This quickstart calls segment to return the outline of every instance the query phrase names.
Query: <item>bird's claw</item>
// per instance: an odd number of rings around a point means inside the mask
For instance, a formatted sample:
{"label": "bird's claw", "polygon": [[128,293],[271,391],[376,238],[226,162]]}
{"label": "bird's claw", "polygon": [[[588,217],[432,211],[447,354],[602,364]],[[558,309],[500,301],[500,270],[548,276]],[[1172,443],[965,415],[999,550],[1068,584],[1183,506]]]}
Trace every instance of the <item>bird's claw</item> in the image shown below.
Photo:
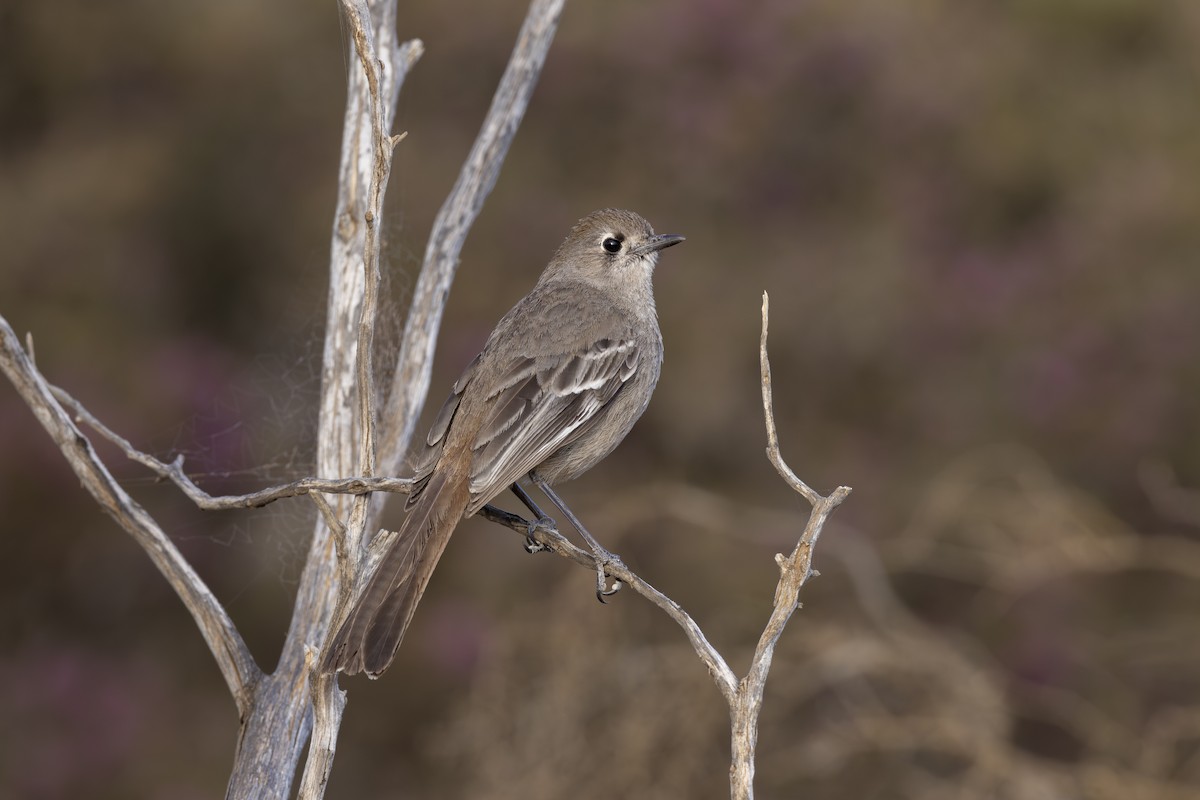
{"label": "bird's claw", "polygon": [[624,584],[620,579],[614,579],[611,588],[607,588],[607,581],[610,577],[601,569],[598,574],[596,596],[598,601],[603,604],[608,603],[604,598],[613,596],[623,588]]}
{"label": "bird's claw", "polygon": [[[607,602],[604,598],[614,596],[625,584],[618,578],[613,578],[608,574],[606,567],[611,564],[621,565],[621,559],[601,547],[601,552],[594,553],[596,561],[596,599],[603,604]],[[611,589],[607,583],[610,579],[612,580]]]}
{"label": "bird's claw", "polygon": [[526,541],[524,545],[526,552],[531,554],[545,551],[550,549],[536,540],[535,533],[539,531],[556,531],[557,527],[555,522],[552,518],[543,516],[528,523]]}

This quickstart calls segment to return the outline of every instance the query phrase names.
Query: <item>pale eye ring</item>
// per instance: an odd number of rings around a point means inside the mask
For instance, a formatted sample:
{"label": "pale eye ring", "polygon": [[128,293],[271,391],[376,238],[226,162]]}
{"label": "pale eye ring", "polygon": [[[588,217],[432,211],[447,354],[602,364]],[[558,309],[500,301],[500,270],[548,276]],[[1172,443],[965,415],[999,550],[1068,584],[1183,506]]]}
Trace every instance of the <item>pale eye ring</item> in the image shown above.
{"label": "pale eye ring", "polygon": [[605,251],[611,254],[616,254],[621,250],[622,242],[614,237],[608,237],[603,240],[602,245]]}

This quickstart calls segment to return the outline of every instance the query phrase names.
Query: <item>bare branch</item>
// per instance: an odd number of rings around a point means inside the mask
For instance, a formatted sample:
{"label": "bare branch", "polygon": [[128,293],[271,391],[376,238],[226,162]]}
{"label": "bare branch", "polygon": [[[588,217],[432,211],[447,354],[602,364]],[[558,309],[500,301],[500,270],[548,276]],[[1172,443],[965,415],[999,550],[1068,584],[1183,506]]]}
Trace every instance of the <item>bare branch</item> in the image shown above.
{"label": "bare branch", "polygon": [[[379,70],[349,69],[338,177],[338,193],[331,238],[329,287],[322,363],[315,473],[324,478],[361,473],[365,443],[372,437],[363,427],[373,421],[374,392],[362,378],[364,368],[370,379],[371,365],[357,356],[368,349],[361,326],[374,318],[366,299],[370,262],[367,239],[378,226],[384,184],[376,179],[378,137],[392,129],[398,95],[405,77],[424,50],[420,41],[397,42],[394,0],[368,0],[347,11],[351,27],[369,29],[364,35],[375,46],[370,58]],[[358,569],[367,510],[380,504],[329,502],[315,525],[280,660],[250,718],[242,723],[237,754],[227,793],[228,798],[282,798],[291,796],[296,766],[310,731],[315,735],[317,752],[329,752],[340,718],[313,710],[335,707],[335,684],[310,685],[308,650],[323,643],[352,573]],[[306,774],[303,782],[308,792],[325,785]],[[312,730],[316,720],[330,721],[321,731]],[[372,474],[396,474],[369,464]],[[355,48],[358,53],[360,38],[355,30]],[[389,136],[388,148],[397,141]],[[324,772],[328,765],[313,767]]]}
{"label": "bare branch", "polygon": [[[731,796],[737,800],[750,800],[753,796],[753,783],[758,724],[766,682],[776,645],[793,613],[799,606],[799,591],[809,577],[816,574],[811,567],[814,547],[829,516],[851,492],[850,487],[840,486],[827,497],[822,496],[799,479],[784,461],[779,446],[772,406],[771,372],[767,355],[768,299],[764,292],[760,346],[761,387],[768,440],[767,457],[791,488],[806,497],[813,507],[807,524],[795,548],[789,556],[775,556],[782,573],[775,592],[772,612],[756,646],[749,671],[739,682],[721,654],[710,644],[697,624],[677,603],[657,590],[617,559],[604,564],[604,572],[629,586],[663,610],[683,628],[694,650],[706,666],[729,706],[731,726]],[[590,569],[597,569],[596,560],[591,553],[572,544],[556,529],[540,526],[531,530],[529,522],[519,516],[485,506],[480,513],[487,519],[530,537],[551,551]]]}
{"label": "bare branch", "polygon": [[527,107],[555,33],[565,0],[532,0],[512,54],[481,129],[453,189],[441,207],[428,241],[422,270],[415,288],[383,420],[390,428],[384,442],[391,449],[381,454],[382,472],[394,474],[407,447],[429,389],[437,333],[465,239],[495,183],[502,164]]}
{"label": "bare branch", "polygon": [[771,371],[766,349],[768,330],[769,302],[768,294],[764,291],[762,309],[762,324],[760,340],[760,373],[764,413],[768,442],[766,450],[768,458],[784,481],[814,506],[819,502],[821,496],[801,480],[782,459],[773,410]]}
{"label": "bare branch", "polygon": [[[494,182],[529,100],[554,33],[563,0],[533,0],[514,51],[477,141],[434,225],[413,300],[384,417],[388,426],[378,468],[384,475],[397,472],[428,389],[437,332],[464,240]],[[357,281],[338,260],[352,257],[360,243],[366,260],[364,294],[357,345],[359,356],[357,364],[360,427],[373,425],[369,330],[374,322],[372,290],[378,278],[377,222],[384,184],[395,139],[382,141],[391,119],[380,120],[380,109],[393,114],[395,96],[376,83],[373,66],[376,62],[362,0],[344,0],[356,48],[366,76],[366,91],[357,77],[352,78],[346,117],[346,141],[355,143],[354,151],[344,149],[334,250],[334,288],[331,294],[322,407],[322,445],[317,449],[331,457],[318,462],[336,467],[336,441],[344,442],[347,429],[344,402],[347,379],[345,356],[338,345],[346,338],[333,327],[344,328],[346,310],[354,301]],[[309,758],[302,780],[301,797],[322,797],[332,760],[344,699],[333,677],[317,677],[311,683],[314,719]],[[341,618],[354,591],[352,575],[367,572],[390,533],[382,532],[368,548],[362,548],[363,532],[371,517],[366,503],[356,503],[341,535],[335,530],[339,583],[332,620]],[[374,151],[365,232],[359,230],[352,210],[360,201],[355,194],[363,169],[363,155],[371,145]],[[381,46],[391,36],[393,5],[384,1],[376,28]],[[360,431],[360,471],[373,473],[377,465],[361,457],[373,437],[369,430]],[[363,128],[363,97],[369,102],[374,141],[370,143]],[[398,60],[394,55],[379,61],[383,66]],[[391,101],[382,107],[383,95]]]}
{"label": "bare branch", "polygon": [[339,731],[346,702],[346,692],[337,687],[335,675],[325,674],[318,668],[320,652],[308,647],[306,651],[306,670],[308,674],[313,705],[313,728],[309,745],[309,750],[298,794],[298,800],[319,800],[323,797],[333,765]]}
{"label": "bare branch", "polygon": [[[662,593],[631,570],[620,559],[604,564],[604,570],[607,575],[624,583],[668,614],[682,629],[699,657],[708,669],[719,689],[730,704],[734,701],[737,690],[737,679],[725,660],[707,639],[698,625],[679,604]],[[554,553],[592,570],[597,568],[596,560],[591,552],[575,546],[555,528],[538,527],[532,531],[533,539]],[[505,526],[525,536],[530,535],[529,522],[519,516],[490,507],[484,507],[479,513],[488,520]]]}
{"label": "bare branch", "polygon": [[411,479],[358,477],[335,479],[308,477],[243,495],[213,496],[200,489],[183,470],[183,456],[178,456],[169,464],[133,447],[130,442],[113,431],[91,413],[75,398],[59,387],[49,386],[53,396],[70,409],[76,420],[84,423],[118,447],[129,459],[146,467],[158,475],[175,483],[192,502],[203,510],[213,511],[262,507],[281,499],[318,493],[360,495],[376,492],[409,493],[412,483]]}
{"label": "bare branch", "polygon": [[737,800],[748,800],[753,797],[753,782],[758,723],[766,681],[771,665],[775,647],[793,613],[799,606],[799,591],[810,576],[815,574],[811,567],[814,548],[829,515],[852,492],[849,487],[841,486],[827,497],[820,495],[797,477],[781,456],[773,411],[771,373],[767,350],[769,299],[764,291],[760,345],[760,372],[765,424],[768,438],[767,455],[770,462],[787,484],[807,499],[813,507],[804,531],[790,556],[775,555],[782,574],[775,590],[773,609],[767,624],[757,644],[749,671],[740,684],[736,703],[731,705],[732,740],[731,796]]}
{"label": "bare branch", "polygon": [[[404,136],[390,136],[400,85],[424,51],[420,40],[396,43],[394,0],[344,0],[342,4],[361,69],[350,70],[339,176],[339,188],[331,249],[330,290],[323,363],[317,460],[319,475],[378,474],[375,428],[379,417],[372,407],[378,400],[374,386],[373,345],[379,278],[379,223],[390,170],[392,149]],[[360,530],[345,528],[349,553],[360,552]],[[348,399],[357,397],[357,404],[351,408]],[[396,469],[384,469],[382,474],[394,474]],[[348,445],[357,436],[357,447]]]}
{"label": "bare branch", "polygon": [[197,624],[215,658],[241,714],[247,713],[253,691],[263,675],[232,621],[211,591],[183,557],[155,520],[123,490],[97,456],[90,442],[76,426],[66,411],[55,398],[52,389],[30,360],[6,320],[0,316],[0,367],[58,446],[87,491],[142,547],[179,596]]}
{"label": "bare branch", "polygon": [[[344,530],[340,530],[344,527],[334,511],[328,502],[320,492],[313,492],[307,495],[317,507],[325,523],[333,534],[336,542],[344,544]],[[345,554],[339,554],[340,557]]]}
{"label": "bare branch", "polygon": [[[327,326],[318,468],[336,475],[352,453],[354,424],[358,424],[358,472],[369,477],[376,473],[377,449],[373,355],[380,279],[379,258],[379,226],[395,146],[404,136],[390,136],[400,83],[423,49],[419,42],[395,45],[394,2],[386,0],[369,5],[363,0],[341,0],[362,71],[353,71],[349,84],[331,272],[331,296]],[[343,524],[329,505],[320,506],[326,524],[317,528],[302,589],[296,600],[294,623],[285,646],[293,653],[301,648],[304,662],[295,665],[298,679],[305,679],[313,712],[309,754],[301,780],[300,797],[315,800],[323,796],[328,781],[346,699],[333,676],[320,676],[314,668],[318,654],[312,649],[326,638],[330,623],[343,614],[362,560],[364,533],[370,506],[367,495],[355,499]],[[353,371],[339,346],[350,340],[356,304],[358,308]],[[344,399],[357,392],[357,416],[347,406]],[[334,558],[323,545],[326,534],[333,539]],[[358,192],[365,176],[368,188],[365,200]]]}
{"label": "bare branch", "polygon": [[360,436],[359,473],[369,476],[374,474],[376,457],[375,429],[376,425],[373,359],[373,345],[381,275],[379,265],[379,221],[381,217],[383,201],[390,175],[394,147],[405,135],[390,136],[384,122],[383,99],[380,92],[381,72],[384,67],[378,56],[370,23],[370,15],[364,0],[343,0],[342,4],[351,28],[355,49],[367,80],[373,149],[373,162],[364,219],[367,227],[363,251],[364,291],[358,326],[357,351],[357,366]]}

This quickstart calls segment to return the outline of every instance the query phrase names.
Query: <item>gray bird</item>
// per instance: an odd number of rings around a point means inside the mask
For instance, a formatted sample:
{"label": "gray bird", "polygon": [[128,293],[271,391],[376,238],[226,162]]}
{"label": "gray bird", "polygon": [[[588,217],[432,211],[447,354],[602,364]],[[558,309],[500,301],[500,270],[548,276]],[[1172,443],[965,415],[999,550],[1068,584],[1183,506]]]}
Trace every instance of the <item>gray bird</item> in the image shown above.
{"label": "gray bird", "polygon": [[646,408],[659,377],[663,352],[652,288],[652,275],[661,250],[683,241],[682,235],[656,235],[647,220],[628,210],[603,209],[586,216],[573,227],[532,290],[501,319],[482,350],[461,375],[436,418],[419,459],[403,525],[362,594],[328,646],[322,667],[328,672],[381,674],[392,662],[435,567],[460,519],[474,514],[509,487],[523,496],[516,483],[529,476],[542,487],[577,477],[609,454],[621,442]]}

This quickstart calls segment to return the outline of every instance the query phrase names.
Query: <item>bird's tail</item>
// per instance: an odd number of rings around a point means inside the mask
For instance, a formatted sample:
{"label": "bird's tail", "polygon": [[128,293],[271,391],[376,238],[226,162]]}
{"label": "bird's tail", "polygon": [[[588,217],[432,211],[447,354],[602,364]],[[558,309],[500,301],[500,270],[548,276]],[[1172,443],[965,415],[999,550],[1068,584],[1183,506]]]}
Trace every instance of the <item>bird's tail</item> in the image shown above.
{"label": "bird's tail", "polygon": [[435,567],[467,505],[469,496],[465,481],[438,469],[430,478],[352,610],[329,645],[322,665],[323,671],[331,673],[340,670],[348,674],[366,672],[374,677],[382,673],[392,662]]}

